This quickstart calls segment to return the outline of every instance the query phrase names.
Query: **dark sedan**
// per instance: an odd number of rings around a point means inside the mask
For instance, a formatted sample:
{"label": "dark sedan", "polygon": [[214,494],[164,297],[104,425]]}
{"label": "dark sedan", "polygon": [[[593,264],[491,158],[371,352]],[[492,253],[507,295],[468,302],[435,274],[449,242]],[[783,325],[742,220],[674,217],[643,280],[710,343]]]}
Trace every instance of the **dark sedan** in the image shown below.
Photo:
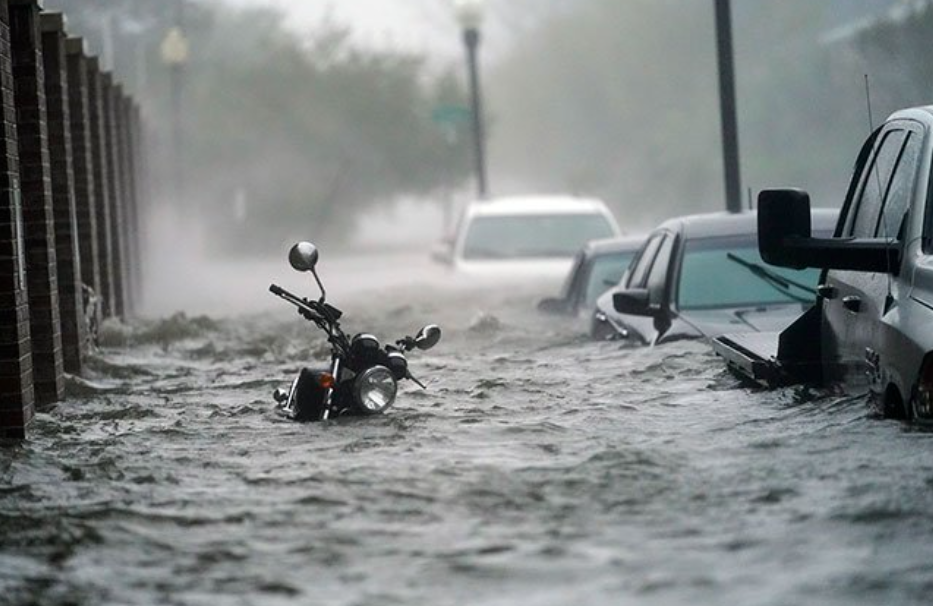
{"label": "dark sedan", "polygon": [[[680,217],[666,221],[650,234],[620,284],[599,297],[591,323],[591,334],[597,338],[625,337],[647,344],[686,338],[710,337],[725,333],[771,331],[784,329],[815,301],[819,270],[808,269],[800,271],[769,266],[759,257],[757,237],[757,213],[752,211],[734,214],[718,213]],[[822,209],[813,211],[813,232],[831,234],[839,211]]]}
{"label": "dark sedan", "polygon": [[617,284],[644,241],[644,237],[626,237],[620,238],[595,240],[588,243],[576,254],[569,274],[566,279],[558,297],[542,299],[537,307],[541,312],[574,316],[592,313],[599,296]]}

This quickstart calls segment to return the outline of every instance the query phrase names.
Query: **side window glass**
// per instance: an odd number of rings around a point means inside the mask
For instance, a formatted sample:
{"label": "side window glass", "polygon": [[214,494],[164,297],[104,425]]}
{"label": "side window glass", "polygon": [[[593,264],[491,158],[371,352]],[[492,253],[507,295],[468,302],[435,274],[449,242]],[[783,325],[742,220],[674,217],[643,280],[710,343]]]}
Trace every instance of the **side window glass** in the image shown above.
{"label": "side window glass", "polygon": [[659,305],[663,303],[664,296],[664,292],[667,281],[673,247],[674,239],[672,236],[666,236],[658,251],[655,261],[650,271],[647,281],[647,287],[649,291],[649,301],[651,305]]}
{"label": "side window glass", "polygon": [[907,140],[889,186],[889,190],[883,206],[883,210],[875,232],[875,236],[892,240],[898,238],[902,223],[909,210],[918,168],[922,138],[916,133],[908,132]]}
{"label": "side window glass", "polygon": [[871,161],[864,172],[858,203],[853,207],[854,214],[847,219],[846,235],[857,237],[873,237],[880,217],[883,202],[893,172],[899,158],[906,134],[904,130],[891,130],[883,136]]}
{"label": "side window glass", "polygon": [[660,234],[654,236],[646,243],[638,260],[631,271],[628,283],[626,288],[641,288],[645,287],[645,282],[649,269],[652,265],[663,236]]}

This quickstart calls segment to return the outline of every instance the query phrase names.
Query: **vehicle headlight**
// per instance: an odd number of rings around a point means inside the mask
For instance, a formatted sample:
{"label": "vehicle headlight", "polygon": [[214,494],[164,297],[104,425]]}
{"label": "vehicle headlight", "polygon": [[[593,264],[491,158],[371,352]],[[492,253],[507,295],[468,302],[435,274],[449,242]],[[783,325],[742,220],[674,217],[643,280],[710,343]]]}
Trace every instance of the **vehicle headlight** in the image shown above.
{"label": "vehicle headlight", "polygon": [[372,413],[379,413],[390,407],[394,402],[397,391],[397,382],[392,373],[387,367],[377,365],[366,370],[357,376],[354,383],[354,393],[357,403],[366,411]]}

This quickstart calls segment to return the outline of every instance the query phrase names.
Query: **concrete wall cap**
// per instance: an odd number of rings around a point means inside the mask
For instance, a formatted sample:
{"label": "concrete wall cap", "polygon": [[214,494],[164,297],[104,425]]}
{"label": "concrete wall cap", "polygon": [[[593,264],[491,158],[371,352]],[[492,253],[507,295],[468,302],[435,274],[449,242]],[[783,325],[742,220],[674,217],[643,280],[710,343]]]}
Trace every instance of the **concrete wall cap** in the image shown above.
{"label": "concrete wall cap", "polygon": [[45,0],[8,0],[9,6],[34,6],[40,9],[44,9]]}
{"label": "concrete wall cap", "polygon": [[65,47],[68,54],[86,54],[85,50],[86,46],[84,38],[80,37],[70,37],[66,39]]}
{"label": "concrete wall cap", "polygon": [[61,12],[43,12],[40,16],[40,25],[43,32],[54,32],[58,31],[64,33],[67,25],[67,17]]}

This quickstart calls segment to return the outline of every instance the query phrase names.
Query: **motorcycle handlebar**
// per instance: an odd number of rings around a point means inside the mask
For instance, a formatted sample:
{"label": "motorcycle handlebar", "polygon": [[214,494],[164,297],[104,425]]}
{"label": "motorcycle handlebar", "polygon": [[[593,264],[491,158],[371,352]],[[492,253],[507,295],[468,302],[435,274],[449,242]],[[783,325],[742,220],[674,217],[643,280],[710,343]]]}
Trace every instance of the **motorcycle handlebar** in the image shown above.
{"label": "motorcycle handlebar", "polygon": [[303,311],[313,315],[315,318],[308,318],[316,320],[321,319],[319,313],[304,300],[283,288],[275,284],[271,284],[268,290],[272,293],[286,301],[294,305]]}

